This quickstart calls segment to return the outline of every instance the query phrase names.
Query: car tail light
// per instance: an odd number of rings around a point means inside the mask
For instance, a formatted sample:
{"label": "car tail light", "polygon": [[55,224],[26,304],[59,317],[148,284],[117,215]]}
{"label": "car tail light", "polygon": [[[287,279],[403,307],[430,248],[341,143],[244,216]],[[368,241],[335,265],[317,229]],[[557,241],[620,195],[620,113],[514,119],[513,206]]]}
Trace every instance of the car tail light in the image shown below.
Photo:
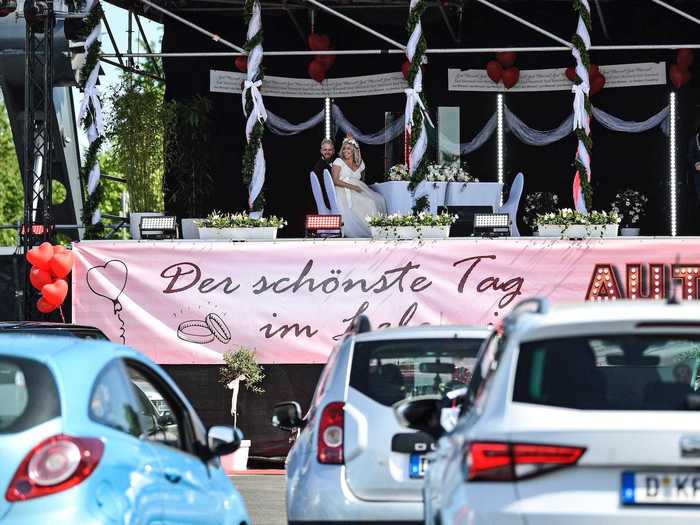
{"label": "car tail light", "polygon": [[344,402],[332,402],[325,406],[321,416],[318,434],[318,447],[317,458],[320,464],[344,464],[343,446],[344,438]]}
{"label": "car tail light", "polygon": [[464,467],[467,481],[514,481],[534,476],[557,469],[576,464],[586,449],[579,447],[517,443],[487,442],[473,442],[468,445],[464,455]]}
{"label": "car tail light", "polygon": [[88,477],[96,468],[102,456],[105,447],[101,440],[93,438],[78,438],[65,435],[56,435],[42,442],[32,449],[23,460],[16,472],[6,492],[6,500],[11,502],[27,500],[63,491],[78,484]]}

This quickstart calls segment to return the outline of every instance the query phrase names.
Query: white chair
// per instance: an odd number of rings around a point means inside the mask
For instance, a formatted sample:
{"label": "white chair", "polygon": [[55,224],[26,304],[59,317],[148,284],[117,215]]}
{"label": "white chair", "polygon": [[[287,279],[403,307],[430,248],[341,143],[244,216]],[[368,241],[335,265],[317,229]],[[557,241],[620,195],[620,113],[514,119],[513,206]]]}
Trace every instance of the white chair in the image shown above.
{"label": "white chair", "polygon": [[330,209],[330,214],[341,215],[340,211],[337,204],[337,196],[335,186],[331,175],[328,170],[324,170],[324,184],[329,201]]}
{"label": "white chair", "polygon": [[516,176],[510,189],[508,200],[501,207],[497,209],[496,213],[507,213],[510,218],[510,231],[511,237],[516,237],[520,236],[517,226],[517,213],[521,196],[523,191],[524,181],[524,176],[521,171]]}
{"label": "white chair", "polygon": [[312,170],[310,173],[310,180],[313,194],[319,215],[327,215],[331,214],[331,210],[326,206],[323,195],[323,191],[317,176]]}

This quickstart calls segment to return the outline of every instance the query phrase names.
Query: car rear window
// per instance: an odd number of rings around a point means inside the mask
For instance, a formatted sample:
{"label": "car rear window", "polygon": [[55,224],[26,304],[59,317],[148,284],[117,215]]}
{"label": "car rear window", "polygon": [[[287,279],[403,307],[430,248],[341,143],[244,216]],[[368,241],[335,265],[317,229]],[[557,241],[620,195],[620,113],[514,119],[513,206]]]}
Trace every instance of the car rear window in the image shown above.
{"label": "car rear window", "polygon": [[683,335],[638,335],[562,338],[531,342],[521,345],[517,365],[513,401],[567,408],[594,410],[686,410],[693,407],[700,408],[699,376],[700,368],[700,337],[690,337]]}
{"label": "car rear window", "polygon": [[14,433],[26,430],[56,417],[60,416],[60,407],[55,380],[47,367],[37,361],[0,355],[0,433]]}
{"label": "car rear window", "polygon": [[482,339],[450,338],[452,339],[425,339],[361,342],[355,344],[350,381],[351,386],[379,403],[388,406],[407,398],[431,394],[445,395],[449,391],[465,387],[469,382]]}

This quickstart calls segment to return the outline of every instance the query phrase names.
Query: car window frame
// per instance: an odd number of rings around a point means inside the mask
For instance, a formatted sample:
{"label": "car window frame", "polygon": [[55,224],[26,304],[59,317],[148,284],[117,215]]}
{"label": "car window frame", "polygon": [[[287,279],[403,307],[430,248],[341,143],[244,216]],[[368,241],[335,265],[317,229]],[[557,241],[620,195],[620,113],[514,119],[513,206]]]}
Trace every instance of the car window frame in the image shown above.
{"label": "car window frame", "polygon": [[[129,386],[130,381],[126,370],[121,359],[115,358],[107,362],[99,371],[92,384],[87,405],[87,413],[89,420],[95,423],[139,440],[143,432],[138,416],[135,395]],[[95,415],[92,409],[92,404],[96,389],[105,375],[114,367],[118,368],[126,389],[126,393],[129,399],[130,408],[132,409],[135,422],[138,427],[138,435],[127,430],[109,423],[108,421],[100,418]]]}
{"label": "car window frame", "polygon": [[[467,393],[460,407],[460,417],[469,412],[474,405],[485,395],[486,388],[491,381],[499,367],[500,362],[507,343],[505,336],[497,331],[494,331],[485,341],[481,349],[474,367],[474,372],[468,386]],[[482,374],[482,369],[484,365],[484,361],[488,355],[492,344],[496,345],[491,362],[487,365],[488,367],[486,374]]]}
{"label": "car window frame", "polygon": [[127,375],[132,388],[139,388],[132,384],[128,371],[129,367],[133,368],[143,376],[163,397],[173,411],[173,415],[180,431],[180,446],[175,447],[161,441],[144,438],[148,442],[200,458],[201,450],[204,445],[197,437],[190,411],[187,405],[181,398],[170,386],[160,373],[141,361],[134,359],[124,358],[123,360]]}

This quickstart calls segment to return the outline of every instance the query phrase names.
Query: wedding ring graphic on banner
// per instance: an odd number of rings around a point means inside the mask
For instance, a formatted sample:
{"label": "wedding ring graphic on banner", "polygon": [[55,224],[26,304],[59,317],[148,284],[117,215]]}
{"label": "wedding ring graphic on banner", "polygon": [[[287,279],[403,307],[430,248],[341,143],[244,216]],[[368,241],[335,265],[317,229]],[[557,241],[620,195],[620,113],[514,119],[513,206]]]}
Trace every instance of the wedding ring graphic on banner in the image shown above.
{"label": "wedding ring graphic on banner", "polygon": [[177,332],[178,339],[197,344],[206,344],[216,340],[226,344],[231,340],[231,334],[230,330],[222,318],[218,315],[214,313],[209,313],[203,321],[197,320],[190,320],[181,322],[178,327]]}

